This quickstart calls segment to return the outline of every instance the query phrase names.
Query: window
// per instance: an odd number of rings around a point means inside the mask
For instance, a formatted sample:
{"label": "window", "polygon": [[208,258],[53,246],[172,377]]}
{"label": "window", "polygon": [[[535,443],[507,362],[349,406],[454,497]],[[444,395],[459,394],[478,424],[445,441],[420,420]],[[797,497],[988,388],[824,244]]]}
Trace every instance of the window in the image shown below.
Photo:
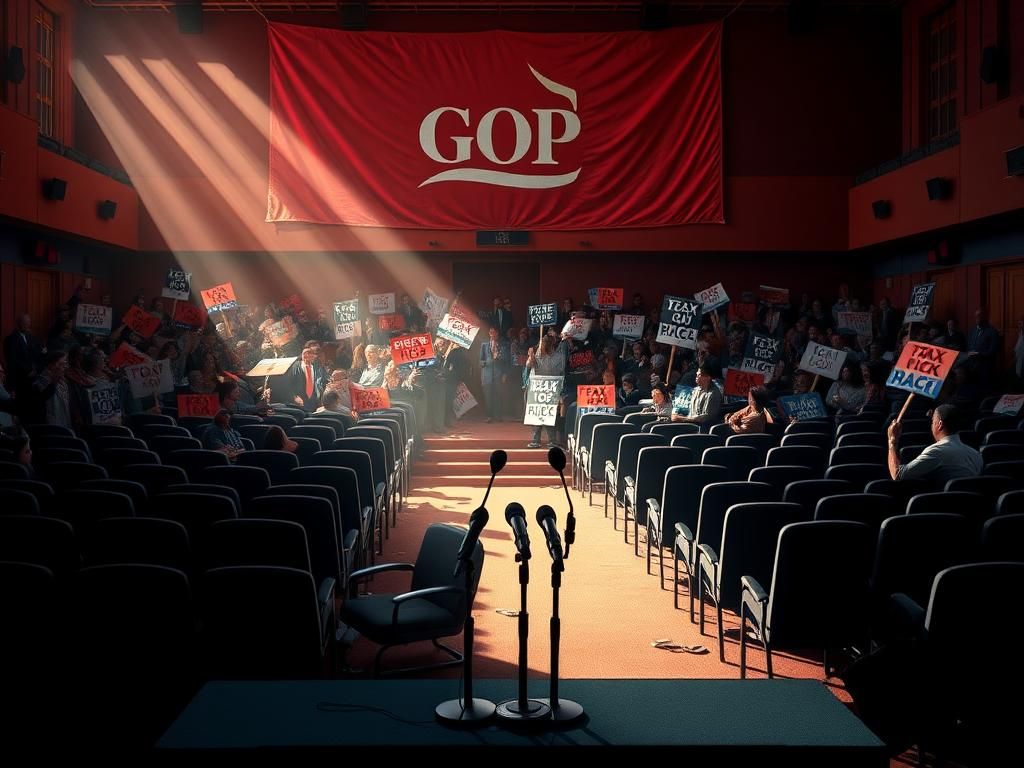
{"label": "window", "polygon": [[56,16],[38,3],[35,7],[35,91],[36,113],[39,123],[39,132],[45,136],[55,138],[55,106],[56,100],[55,71]]}
{"label": "window", "polygon": [[927,63],[927,105],[926,138],[929,143],[943,138],[956,131],[958,122],[957,109],[958,82],[957,75],[957,42],[954,4],[935,14],[928,20]]}

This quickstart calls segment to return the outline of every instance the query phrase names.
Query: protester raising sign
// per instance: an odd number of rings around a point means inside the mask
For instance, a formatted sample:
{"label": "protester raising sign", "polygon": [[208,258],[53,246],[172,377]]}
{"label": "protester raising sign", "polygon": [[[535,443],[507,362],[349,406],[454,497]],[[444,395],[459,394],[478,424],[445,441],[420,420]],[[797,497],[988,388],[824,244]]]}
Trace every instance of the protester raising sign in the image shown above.
{"label": "protester raising sign", "polygon": [[404,330],[406,328],[405,319],[402,314],[390,314],[388,315],[378,315],[377,317],[379,330],[388,332]]}
{"label": "protester raising sign", "polygon": [[142,310],[136,305],[132,305],[122,318],[122,321],[126,327],[143,338],[148,338],[154,335],[159,328],[161,323],[158,318]]}
{"label": "protester raising sign", "polygon": [[119,369],[127,366],[139,364],[145,362],[151,362],[150,358],[133,347],[126,342],[122,342],[118,347],[111,355],[108,360],[108,366],[112,369]]}
{"label": "protester raising sign", "polygon": [[932,303],[935,286],[934,282],[914,285],[912,288],[909,303],[904,316],[903,322],[906,324],[916,322],[925,322],[928,317]]}
{"label": "protester raising sign", "polygon": [[614,319],[613,328],[613,336],[617,338],[628,339],[638,339],[642,337],[645,319],[643,315],[637,315],[617,314]]}
{"label": "protester raising sign", "polygon": [[887,386],[926,396],[933,399],[937,398],[944,382],[957,357],[957,351],[918,342],[909,342],[905,346],[886,383]]}
{"label": "protester raising sign", "polygon": [[368,298],[369,310],[371,314],[378,315],[383,315],[394,314],[396,310],[396,301],[394,293],[384,293],[382,294],[370,294]]}
{"label": "protester raising sign", "polygon": [[187,416],[213,418],[220,409],[219,398],[214,394],[178,394],[177,399],[178,417]]}
{"label": "protester raising sign", "polygon": [[616,400],[615,385],[578,385],[577,390],[577,408],[591,411],[605,409],[615,410]]}
{"label": "protester raising sign", "polygon": [[281,320],[267,327],[267,333],[272,345],[277,348],[282,347],[297,338],[299,332],[297,327],[292,319],[289,315],[284,315]]}
{"label": "protester raising sign", "polygon": [[833,380],[838,379],[842,367],[847,355],[846,350],[840,350],[825,346],[809,340],[800,364],[799,368],[816,376],[820,375]]}
{"label": "protester raising sign", "polygon": [[721,282],[719,283],[702,291],[697,292],[694,297],[697,301],[701,303],[703,313],[708,313],[730,302],[730,300]]}
{"label": "protester raising sign", "polygon": [[234,308],[238,304],[236,296],[231,283],[227,282],[201,291],[201,296],[205,307],[210,311],[221,311]]}
{"label": "protester raising sign", "polygon": [[452,407],[456,418],[460,418],[470,410],[478,405],[478,403],[464,382],[460,382],[456,388]]}
{"label": "protester raising sign", "polygon": [[557,305],[553,303],[533,305],[528,306],[528,327],[539,327],[543,325],[555,325],[557,318]]}
{"label": "protester raising sign", "polygon": [[104,336],[110,335],[112,328],[112,308],[100,305],[86,304],[79,304],[76,311],[74,330],[78,332]]}
{"label": "protester raising sign", "polygon": [[997,402],[993,409],[993,414],[1008,415],[1012,416],[1018,414],[1024,404],[1024,394],[1004,394]]}
{"label": "protester raising sign", "polygon": [[173,268],[169,270],[165,279],[165,283],[161,293],[162,297],[177,300],[188,300],[190,293],[190,288],[191,274],[179,269]]}
{"label": "protester raising sign", "polygon": [[460,304],[455,304],[449,308],[438,327],[437,336],[448,340],[465,349],[470,348],[480,328],[479,321],[471,311],[463,308]]}
{"label": "protester raising sign", "polygon": [[554,426],[558,415],[559,401],[563,385],[563,376],[530,376],[529,383],[524,424]]}
{"label": "protester raising sign", "polygon": [[391,339],[390,343],[392,360],[397,365],[412,363],[422,360],[427,360],[435,357],[431,334],[423,333],[403,336]]}
{"label": "protester raising sign", "polygon": [[359,413],[371,410],[390,407],[390,400],[388,390],[383,387],[365,387],[350,383],[350,396],[352,409]]}
{"label": "protester raising sign", "polygon": [[656,341],[690,349],[696,349],[696,339],[701,323],[702,315],[700,302],[684,298],[666,295],[663,302]]}
{"label": "protester raising sign", "polygon": [[89,389],[89,401],[93,424],[119,424],[121,420],[121,405],[118,385],[98,383],[93,387]]}
{"label": "protester raising sign", "polygon": [[204,327],[207,321],[207,313],[204,309],[190,303],[179,301],[174,308],[173,320],[176,327],[190,329],[198,329]]}
{"label": "protester raising sign", "polygon": [[694,389],[692,386],[687,386],[677,385],[673,402],[672,410],[673,414],[688,415]]}
{"label": "protester raising sign", "polygon": [[621,288],[611,288],[599,287],[597,290],[597,299],[596,308],[604,310],[618,310],[622,308],[624,290]]}
{"label": "protester raising sign", "polygon": [[820,395],[816,392],[784,396],[778,398],[779,405],[786,416],[797,421],[826,417],[827,413]]}
{"label": "protester raising sign", "polygon": [[449,300],[435,293],[428,287],[425,291],[420,307],[427,319],[428,323],[436,324],[440,322],[448,308],[449,304]]}
{"label": "protester raising sign", "polygon": [[129,382],[133,398],[137,399],[173,391],[174,387],[172,376],[171,366],[162,360],[157,362],[148,362],[126,367],[125,372]]}
{"label": "protester raising sign", "polygon": [[569,319],[561,331],[562,335],[567,334],[572,338],[580,340],[585,340],[589,334],[594,320],[584,317],[576,316]]}
{"label": "protester raising sign", "polygon": [[737,369],[729,368],[726,372],[726,375],[723,392],[725,396],[746,398],[751,388],[764,385],[764,375],[757,373],[742,371]]}
{"label": "protester raising sign", "polygon": [[746,349],[740,370],[746,372],[755,372],[760,373],[769,379],[781,354],[781,340],[757,332],[749,333]]}
{"label": "protester raising sign", "polygon": [[334,303],[333,307],[335,326],[335,338],[339,340],[353,338],[361,335],[361,325],[359,321],[358,298]]}

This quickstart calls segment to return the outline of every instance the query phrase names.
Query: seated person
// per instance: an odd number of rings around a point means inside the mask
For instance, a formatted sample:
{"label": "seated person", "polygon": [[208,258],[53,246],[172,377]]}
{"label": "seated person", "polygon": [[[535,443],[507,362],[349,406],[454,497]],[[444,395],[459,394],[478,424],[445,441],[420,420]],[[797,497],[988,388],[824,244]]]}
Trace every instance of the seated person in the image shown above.
{"label": "seated person", "polygon": [[958,435],[960,415],[958,408],[951,404],[943,404],[930,412],[932,435],[936,442],[929,446],[914,460],[906,464],[901,464],[899,456],[899,439],[903,425],[896,420],[888,428],[888,467],[893,480],[921,479],[942,490],[949,479],[978,476],[983,470],[983,462],[980,452],[962,443]]}
{"label": "seated person", "polygon": [[639,405],[641,394],[637,387],[637,376],[633,373],[625,373],[622,378],[622,384],[617,393],[617,407],[622,408],[630,406]]}
{"label": "seated person", "polygon": [[664,385],[659,383],[652,387],[652,396],[653,404],[642,409],[641,413],[653,413],[657,415],[659,420],[668,420],[672,415],[672,402],[667,389]]}
{"label": "seated person", "polygon": [[267,432],[264,441],[263,448],[266,450],[278,450],[293,453],[297,450],[298,444],[289,438],[281,426],[275,425]]}
{"label": "seated person", "polygon": [[724,423],[729,424],[734,434],[751,434],[762,433],[766,431],[767,424],[771,423],[771,417],[767,409],[769,398],[768,391],[763,387],[752,387],[748,393],[748,405],[744,408],[729,415],[725,418]]}
{"label": "seated person", "polygon": [[674,413],[671,417],[672,421],[699,424],[704,430],[717,422],[722,404],[722,394],[712,381],[712,372],[706,363],[701,365],[697,372],[696,381],[697,385],[692,394],[688,415]]}
{"label": "seated person", "polygon": [[245,450],[241,437],[238,431],[232,428],[230,424],[231,416],[228,410],[221,408],[215,416],[213,423],[203,433],[203,447],[210,450],[215,450],[224,453],[232,460],[240,453]]}

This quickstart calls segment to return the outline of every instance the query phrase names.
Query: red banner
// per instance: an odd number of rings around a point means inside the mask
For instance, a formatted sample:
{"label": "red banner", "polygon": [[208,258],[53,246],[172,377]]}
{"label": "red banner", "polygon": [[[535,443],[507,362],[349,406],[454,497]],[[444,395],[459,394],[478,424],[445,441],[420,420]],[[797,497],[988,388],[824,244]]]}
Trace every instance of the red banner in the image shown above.
{"label": "red banner", "polygon": [[131,346],[126,342],[122,342],[114,352],[110,356],[107,362],[108,367],[113,370],[127,366],[134,365],[146,362],[150,362],[150,358]]}
{"label": "red banner", "polygon": [[615,385],[577,385],[577,408],[605,406],[614,409],[616,405]]}
{"label": "red banner", "polygon": [[186,394],[177,396],[178,416],[214,417],[221,407],[217,395],[211,394]]}
{"label": "red banner", "polygon": [[144,338],[150,338],[159,328],[161,323],[158,318],[142,310],[136,305],[132,305],[123,317],[122,322],[132,331]]}
{"label": "red banner", "polygon": [[174,308],[173,320],[178,327],[201,328],[206,325],[207,318],[207,314],[205,310],[189,302],[179,301]]}
{"label": "red banner", "polygon": [[499,31],[463,34],[412,34],[348,31],[270,23],[270,177],[267,220],[382,227],[447,229],[526,228],[541,230],[668,226],[693,223],[723,223],[720,23],[695,25],[654,32],[536,34]]}
{"label": "red banner", "polygon": [[383,387],[375,387],[371,388],[350,384],[350,397],[352,409],[358,412],[368,411],[377,409],[390,407],[390,400],[388,390]]}
{"label": "red banner", "polygon": [[419,360],[425,360],[435,357],[432,339],[430,333],[412,334],[395,338],[390,341],[392,358],[396,365],[415,362]]}
{"label": "red banner", "polygon": [[751,388],[764,385],[764,375],[760,373],[746,372],[735,369],[729,368],[726,372],[723,391],[725,395],[746,397]]}

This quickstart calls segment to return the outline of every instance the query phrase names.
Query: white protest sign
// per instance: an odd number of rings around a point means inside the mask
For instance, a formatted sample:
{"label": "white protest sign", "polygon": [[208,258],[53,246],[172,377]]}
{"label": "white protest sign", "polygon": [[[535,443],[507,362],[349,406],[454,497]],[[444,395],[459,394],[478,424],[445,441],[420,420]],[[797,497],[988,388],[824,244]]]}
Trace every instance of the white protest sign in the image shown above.
{"label": "white protest sign", "polygon": [[847,356],[847,352],[829,347],[809,341],[798,368],[815,375],[820,375],[833,380],[837,379]]}
{"label": "white protest sign", "polygon": [[455,395],[452,406],[456,418],[460,418],[470,410],[479,404],[475,399],[470,391],[463,382],[460,382],[455,391]]}
{"label": "white protest sign", "polygon": [[993,414],[1008,415],[1013,416],[1018,414],[1024,404],[1024,394],[1004,394],[997,402],[993,409]]}
{"label": "white protest sign", "polygon": [[112,384],[104,384],[100,383],[89,389],[89,399],[93,424],[121,424],[121,405],[118,385]]}
{"label": "white protest sign", "polygon": [[79,304],[76,311],[74,330],[80,332],[106,336],[111,333],[113,314],[112,307],[90,304]]}
{"label": "white protest sign", "polygon": [[701,302],[676,296],[666,295],[663,301],[656,341],[684,348],[695,349],[697,334],[700,328],[702,317]]}
{"label": "white protest sign", "polygon": [[870,338],[872,334],[872,327],[871,316],[869,312],[840,311],[837,316],[837,327],[840,332],[851,332],[861,338]]}
{"label": "white protest sign", "polygon": [[370,313],[376,315],[395,314],[396,310],[396,300],[395,293],[376,294],[370,294],[368,297],[368,304]]}
{"label": "white protest sign", "polygon": [[645,319],[643,315],[637,315],[619,314],[615,316],[613,326],[613,336],[617,338],[630,339],[638,339],[642,337]]}
{"label": "white protest sign", "polygon": [[593,323],[592,319],[581,317],[571,317],[562,329],[562,334],[569,334],[572,338],[580,340],[585,340],[590,332]]}
{"label": "white protest sign", "polygon": [[420,307],[426,316],[428,323],[438,324],[445,314],[449,305],[449,300],[435,293],[429,286],[425,291]]}
{"label": "white protest sign", "polygon": [[335,327],[335,336],[337,340],[353,338],[361,335],[361,324],[359,320],[358,299],[333,303],[333,307]]}
{"label": "white protest sign", "polygon": [[558,415],[559,402],[563,386],[563,376],[538,376],[530,376],[527,395],[526,412],[524,418],[524,424],[554,426]]}
{"label": "white protest sign", "polygon": [[465,349],[470,348],[480,328],[479,322],[471,312],[464,310],[459,304],[450,307],[438,326],[437,336],[448,340]]}
{"label": "white protest sign", "polygon": [[695,294],[694,298],[702,304],[702,311],[706,314],[730,302],[730,300],[722,284],[723,283],[719,283]]}
{"label": "white protest sign", "polygon": [[172,378],[171,366],[162,361],[143,363],[126,367],[125,371],[131,388],[132,397],[137,399],[173,391],[174,386]]}
{"label": "white protest sign", "polygon": [[247,377],[261,377],[283,375],[287,373],[292,364],[299,358],[297,357],[284,357],[282,358],[267,358],[263,359],[246,374]]}

